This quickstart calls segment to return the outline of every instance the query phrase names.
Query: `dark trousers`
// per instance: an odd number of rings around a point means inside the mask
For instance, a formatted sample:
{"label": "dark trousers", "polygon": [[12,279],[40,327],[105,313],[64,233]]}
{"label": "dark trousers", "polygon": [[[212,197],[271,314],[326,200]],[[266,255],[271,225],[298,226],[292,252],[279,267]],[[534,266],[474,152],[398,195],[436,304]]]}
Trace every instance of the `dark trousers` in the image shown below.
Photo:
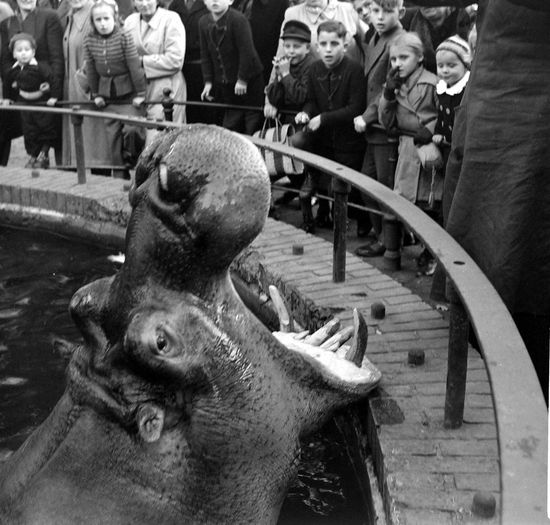
{"label": "dark trousers", "polygon": [[[361,169],[364,155],[364,147],[362,143],[356,149],[342,150],[334,147],[334,144],[328,144],[317,141],[315,133],[301,131],[293,137],[292,145],[334,161],[345,166],[358,171]],[[324,173],[318,171],[311,168],[307,168],[307,175],[301,189],[300,196],[305,223],[312,221],[311,204],[311,196],[317,193],[330,197],[333,193],[332,188],[332,177]],[[318,211],[318,216],[327,217],[330,215],[330,203],[325,199],[320,199]]]}
{"label": "dark trousers", "polygon": [[261,128],[263,120],[264,90],[263,76],[260,74],[248,81],[246,94],[241,96],[235,95],[234,90],[235,84],[231,83],[219,85],[216,91],[216,99],[220,99],[224,103],[239,106],[249,106],[258,107],[258,110],[244,109],[226,109],[224,113],[222,126],[228,129],[240,133],[251,135]]}
{"label": "dark trousers", "polygon": [[[392,190],[394,186],[395,169],[398,151],[398,142],[390,142],[383,144],[367,144],[366,152],[361,170],[364,174],[376,180]],[[382,232],[382,220],[381,215],[371,212],[370,217],[372,225],[379,239]],[[378,203],[373,199],[365,195],[362,196],[364,205],[374,209],[380,209]]]}
{"label": "dark trousers", "polygon": [[59,129],[57,116],[52,114],[46,113],[26,111],[21,111],[21,118],[25,148],[28,154],[36,158],[43,148],[46,150],[52,147],[58,146]]}
{"label": "dark trousers", "polygon": [[[187,86],[187,100],[200,102],[202,90],[204,85],[200,61],[185,63],[182,70]],[[217,109],[204,106],[186,105],[186,117],[187,123],[221,124],[221,112]]]}

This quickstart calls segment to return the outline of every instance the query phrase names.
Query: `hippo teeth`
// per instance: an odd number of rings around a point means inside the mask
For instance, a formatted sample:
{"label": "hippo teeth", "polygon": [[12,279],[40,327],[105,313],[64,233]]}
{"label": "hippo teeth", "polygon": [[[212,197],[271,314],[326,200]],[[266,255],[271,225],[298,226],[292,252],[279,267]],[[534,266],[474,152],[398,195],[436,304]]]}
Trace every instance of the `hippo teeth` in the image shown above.
{"label": "hippo teeth", "polygon": [[[340,322],[337,318],[332,320],[311,335],[303,332],[297,334],[283,330],[272,333],[287,349],[299,353],[310,361],[314,361],[315,365],[321,367],[325,376],[348,383],[359,384],[370,384],[375,385],[380,379],[381,375],[377,368],[365,357],[365,353],[368,339],[368,328],[362,315],[355,308],[353,314],[354,326],[340,329]],[[278,291],[270,291],[271,295],[277,297]],[[285,327],[289,325],[285,322]],[[351,339],[351,343],[346,343]]]}
{"label": "hippo teeth", "polygon": [[168,191],[168,169],[166,164],[164,163],[160,163],[159,166],[159,179],[161,187],[164,191]]}

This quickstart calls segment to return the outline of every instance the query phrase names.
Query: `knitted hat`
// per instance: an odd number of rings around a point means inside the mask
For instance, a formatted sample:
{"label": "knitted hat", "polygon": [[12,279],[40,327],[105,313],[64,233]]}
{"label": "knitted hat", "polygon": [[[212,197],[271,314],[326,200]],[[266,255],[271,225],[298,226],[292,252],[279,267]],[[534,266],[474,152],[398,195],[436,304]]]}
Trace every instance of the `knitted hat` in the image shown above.
{"label": "knitted hat", "polygon": [[24,40],[29,42],[32,48],[32,49],[36,49],[36,41],[34,37],[28,33],[20,32],[21,33],[17,33],[10,39],[9,44],[9,50],[13,53],[13,49],[16,42]]}
{"label": "knitted hat", "polygon": [[471,65],[471,58],[470,47],[468,43],[457,35],[455,35],[450,37],[441,43],[436,49],[436,53],[443,50],[452,52],[460,59],[465,66],[469,69]]}
{"label": "knitted hat", "polygon": [[297,20],[290,20],[284,25],[282,34],[280,39],[292,38],[303,41],[309,43],[311,42],[311,32],[308,26],[304,23]]}

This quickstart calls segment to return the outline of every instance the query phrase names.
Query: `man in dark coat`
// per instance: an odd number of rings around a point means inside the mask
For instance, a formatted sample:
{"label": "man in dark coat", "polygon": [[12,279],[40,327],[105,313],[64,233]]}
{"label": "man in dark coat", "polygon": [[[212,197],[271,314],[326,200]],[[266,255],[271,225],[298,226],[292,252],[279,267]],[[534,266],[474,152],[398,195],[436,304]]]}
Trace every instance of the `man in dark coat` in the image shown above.
{"label": "man in dark coat", "polygon": [[[462,104],[456,115],[452,147],[445,178],[444,212],[446,229],[468,252],[488,277],[513,315],[531,357],[545,395],[548,396],[550,304],[550,99],[548,92],[550,81],[550,3],[545,0],[487,0],[479,3],[478,20],[478,42],[470,79]],[[417,4],[428,5],[446,4],[456,6],[465,5],[467,0],[444,1],[418,0]]]}
{"label": "man in dark coat", "polygon": [[[200,101],[200,97],[204,84],[201,67],[199,25],[199,21],[204,15],[209,13],[203,1],[204,0],[172,0],[169,5],[168,9],[177,13],[180,17],[184,25],[186,33],[186,50],[185,59],[182,71],[186,81],[187,89],[187,97],[188,101]],[[216,123],[221,123],[221,118],[217,116],[217,112],[208,108],[188,105],[186,109],[186,118],[188,123],[194,123],[199,122],[215,124]]]}
{"label": "man in dark coat", "polygon": [[252,32],[254,45],[262,63],[265,85],[269,83],[270,74],[272,69],[272,61],[276,53],[278,47],[280,34],[285,12],[289,5],[287,0],[236,0],[233,4],[233,8],[240,10],[249,20]]}

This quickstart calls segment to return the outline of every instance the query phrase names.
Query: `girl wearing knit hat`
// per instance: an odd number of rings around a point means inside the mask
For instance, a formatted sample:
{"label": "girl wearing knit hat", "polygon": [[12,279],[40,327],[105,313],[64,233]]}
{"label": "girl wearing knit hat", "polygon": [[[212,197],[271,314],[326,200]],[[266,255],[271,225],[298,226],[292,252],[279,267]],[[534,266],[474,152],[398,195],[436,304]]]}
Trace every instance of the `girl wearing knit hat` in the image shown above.
{"label": "girl wearing knit hat", "polygon": [[436,51],[437,74],[440,79],[436,88],[439,101],[438,108],[438,117],[432,141],[438,145],[443,146],[444,162],[448,155],[448,151],[451,141],[455,109],[460,103],[470,74],[471,56],[469,45],[465,40],[455,35],[442,42],[438,47]]}

